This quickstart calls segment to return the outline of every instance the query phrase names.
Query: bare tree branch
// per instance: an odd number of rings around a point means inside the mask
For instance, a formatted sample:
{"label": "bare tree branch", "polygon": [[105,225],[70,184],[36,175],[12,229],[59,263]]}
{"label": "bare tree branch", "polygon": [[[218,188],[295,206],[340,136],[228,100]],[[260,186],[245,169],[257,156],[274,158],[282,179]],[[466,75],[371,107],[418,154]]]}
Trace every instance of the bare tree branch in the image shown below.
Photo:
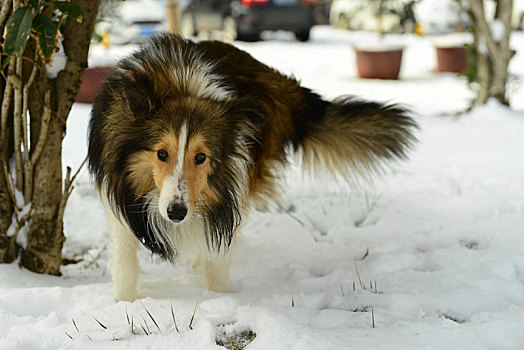
{"label": "bare tree branch", "polygon": [[71,168],[67,167],[66,177],[64,183],[64,188],[62,196],[60,203],[58,214],[56,227],[57,233],[56,237],[61,236],[61,232],[63,227],[63,218],[67,202],[74,188],[73,184],[76,178],[85,164],[87,160],[87,155],[71,179]]}
{"label": "bare tree branch", "polygon": [[[14,188],[14,181],[10,172],[9,173],[7,162],[4,162],[3,165],[4,174],[6,181],[7,185],[7,189],[8,195],[11,201],[16,208],[16,200]],[[17,215],[16,210],[15,211],[15,215]]]}
{"label": "bare tree branch", "polygon": [[9,1],[4,0],[2,3],[2,6],[0,12],[0,36],[3,36],[3,34],[5,26],[9,13],[11,2]]}
{"label": "bare tree branch", "polygon": [[[0,126],[1,130],[0,139],[0,144],[6,153],[6,149],[5,149],[7,141],[7,122],[10,111],[12,97],[13,95],[13,87],[10,80],[7,80],[4,92],[1,110],[1,122]],[[12,69],[15,67],[10,65],[8,69]]]}
{"label": "bare tree branch", "polygon": [[46,89],[44,100],[44,112],[41,119],[41,123],[39,131],[38,140],[34,147],[34,151],[30,158],[26,159],[25,176],[26,181],[25,184],[24,199],[26,203],[32,200],[33,194],[33,190],[34,172],[35,166],[39,159],[47,139],[48,131],[51,118],[51,91]]}
{"label": "bare tree branch", "polygon": [[24,183],[23,178],[23,163],[21,146],[22,140],[21,134],[22,128],[22,79],[21,81],[22,74],[22,59],[18,57],[9,64],[15,64],[15,75],[10,75],[8,79],[12,80],[14,88],[14,144],[15,162],[16,182],[16,186],[19,191],[23,191],[23,187]]}
{"label": "bare tree branch", "polygon": [[35,79],[38,68],[38,58],[37,53],[39,49],[35,48],[35,64],[34,64],[28,81],[24,84],[23,89],[23,105],[22,109],[23,131],[23,143],[26,161],[29,160],[30,155],[29,148],[28,131],[29,133],[28,126],[28,119],[27,117],[28,107],[29,89],[33,83]]}

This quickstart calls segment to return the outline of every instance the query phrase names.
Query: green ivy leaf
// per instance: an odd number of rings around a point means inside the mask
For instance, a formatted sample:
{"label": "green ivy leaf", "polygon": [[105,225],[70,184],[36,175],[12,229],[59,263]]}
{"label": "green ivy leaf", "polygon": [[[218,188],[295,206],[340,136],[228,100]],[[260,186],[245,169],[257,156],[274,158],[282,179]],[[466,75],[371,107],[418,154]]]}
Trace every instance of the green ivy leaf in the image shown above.
{"label": "green ivy leaf", "polygon": [[39,48],[46,62],[50,62],[53,57],[57,46],[57,39],[58,29],[56,24],[49,18],[42,14],[35,15],[33,22],[33,29],[37,32]]}
{"label": "green ivy leaf", "polygon": [[6,24],[6,33],[4,45],[4,52],[9,55],[14,55],[21,56],[26,46],[31,30],[32,16],[30,7],[21,7],[14,12],[8,20]]}
{"label": "green ivy leaf", "polygon": [[1,65],[3,71],[5,69],[10,62],[11,60],[11,56],[7,56],[9,57],[6,57],[3,61]]}
{"label": "green ivy leaf", "polygon": [[75,4],[73,4],[67,1],[54,1],[56,2],[52,2],[52,5],[66,15],[67,15],[75,20],[80,23],[81,23],[84,17],[85,17],[85,13],[81,10],[79,6]]}

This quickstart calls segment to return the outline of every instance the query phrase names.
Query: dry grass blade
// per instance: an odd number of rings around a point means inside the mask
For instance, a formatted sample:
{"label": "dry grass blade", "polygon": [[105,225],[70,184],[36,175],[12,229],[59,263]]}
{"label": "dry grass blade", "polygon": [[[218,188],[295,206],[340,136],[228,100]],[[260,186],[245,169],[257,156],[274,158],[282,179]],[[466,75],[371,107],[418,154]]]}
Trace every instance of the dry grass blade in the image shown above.
{"label": "dry grass blade", "polygon": [[[180,333],[178,328],[177,325],[175,316],[172,303],[172,299],[171,301],[171,313],[174,324],[174,329],[176,329],[177,333]],[[171,329],[170,333],[172,331]]]}
{"label": "dry grass blade", "polygon": [[198,303],[198,300],[195,305],[194,311],[189,324],[189,328],[192,329],[193,329],[192,326],[196,312]]}
{"label": "dry grass blade", "polygon": [[131,324],[130,321],[127,309],[126,310],[126,317],[128,324]]}
{"label": "dry grass blade", "polygon": [[375,328],[374,312],[373,306],[371,306],[372,320],[372,327]]}
{"label": "dry grass blade", "polygon": [[341,293],[343,297],[345,296],[344,293],[343,287],[341,283],[340,285]]}
{"label": "dry grass blade", "polygon": [[141,325],[142,330],[143,330],[146,335],[150,335],[149,334],[146,329],[145,329],[143,325]]}
{"label": "dry grass blade", "polygon": [[147,323],[146,319],[142,317],[145,325],[147,329],[148,333],[152,333],[151,332]]}
{"label": "dry grass blade", "polygon": [[97,319],[93,316],[93,318],[102,328],[106,329],[108,328]]}
{"label": "dry grass blade", "polygon": [[369,255],[369,248],[366,248],[366,250],[364,254],[361,258],[360,260],[362,261],[363,260]]}
{"label": "dry grass blade", "polygon": [[72,322],[77,332],[79,333],[79,330],[76,324],[76,323],[72,317]]}
{"label": "dry grass blade", "polygon": [[230,340],[231,350],[235,350],[233,344],[233,343],[231,339],[232,338],[228,336],[229,342]]}
{"label": "dry grass blade", "polygon": [[291,303],[291,307],[294,307],[295,305],[293,297],[292,298]]}
{"label": "dry grass blade", "polygon": [[131,333],[135,335],[136,333],[134,327],[134,318],[132,315],[131,320]]}
{"label": "dry grass blade", "polygon": [[356,262],[354,262],[355,267],[356,271],[360,286],[361,286],[361,289],[366,290],[366,288],[364,284],[362,282],[358,269]]}
{"label": "dry grass blade", "polygon": [[146,312],[149,316],[159,331],[160,332],[162,332],[158,325],[156,321],[146,307],[141,303],[141,304],[145,310]]}
{"label": "dry grass blade", "polygon": [[72,340],[75,339],[65,331],[64,333]]}

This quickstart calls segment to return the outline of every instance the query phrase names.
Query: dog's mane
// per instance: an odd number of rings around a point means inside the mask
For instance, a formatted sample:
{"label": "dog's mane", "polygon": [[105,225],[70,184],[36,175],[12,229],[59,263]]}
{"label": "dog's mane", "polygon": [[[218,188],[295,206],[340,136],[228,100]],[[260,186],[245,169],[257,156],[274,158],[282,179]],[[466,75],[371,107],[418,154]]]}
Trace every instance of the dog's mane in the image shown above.
{"label": "dog's mane", "polygon": [[[219,72],[212,61],[205,60],[200,46],[176,36],[159,36],[117,65],[95,100],[90,123],[89,166],[95,177],[98,187],[105,192],[116,215],[129,226],[140,241],[150,250],[165,259],[173,261],[176,257],[176,242],[165,238],[165,230],[170,230],[175,237],[179,228],[151,211],[156,203],[153,182],[149,191],[135,194],[133,180],[129,175],[129,163],[132,156],[138,152],[151,149],[152,145],[166,132],[176,132],[181,123],[187,123],[190,135],[197,132],[204,133],[215,156],[212,160],[213,173],[208,177],[208,184],[215,196],[198,201],[198,213],[203,219],[208,245],[215,249],[227,248],[231,242],[234,231],[240,222],[242,210],[249,186],[249,173],[252,167],[252,145],[257,143],[260,122],[264,111],[254,100],[236,95],[234,84]],[[167,118],[160,113],[170,101],[175,101],[182,114]],[[214,115],[214,120],[206,120],[205,114]]]}

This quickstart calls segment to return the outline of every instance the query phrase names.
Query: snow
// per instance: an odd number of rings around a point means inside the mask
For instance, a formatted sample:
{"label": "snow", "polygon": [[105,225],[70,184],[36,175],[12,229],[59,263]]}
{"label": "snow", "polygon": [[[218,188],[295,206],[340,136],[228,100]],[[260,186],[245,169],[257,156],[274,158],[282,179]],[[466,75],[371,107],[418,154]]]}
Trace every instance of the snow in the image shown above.
{"label": "snow", "polygon": [[492,37],[495,42],[500,43],[504,38],[504,34],[506,33],[506,29],[505,25],[503,21],[499,19],[494,19],[490,24],[490,29]]}
{"label": "snow", "polygon": [[[412,107],[419,123],[418,142],[408,161],[396,164],[390,172],[372,185],[348,189],[316,179],[304,179],[296,166],[287,171],[283,207],[253,212],[232,254],[231,276],[235,291],[232,295],[208,292],[203,277],[183,263],[173,267],[141,251],[140,301],[115,303],[111,296],[111,279],[107,270],[109,237],[104,211],[86,168],[81,172],[65,214],[65,257],[83,260],[63,267],[61,277],[35,275],[14,265],[0,265],[0,349],[167,349],[219,349],[214,339],[252,329],[257,335],[247,349],[524,349],[524,171],[524,89],[517,83],[524,78],[524,32],[513,32],[512,44],[519,50],[510,67],[515,78],[510,89],[512,110],[493,102],[457,117],[473,96],[462,78],[449,74],[436,74],[432,37],[388,36],[383,40],[406,46],[400,81],[359,80],[356,76],[352,45],[376,40],[373,34],[343,32],[327,27],[316,27],[308,44],[297,43],[287,33],[268,35],[268,42],[236,44],[262,61],[294,76],[327,98],[349,93],[381,101],[399,102]],[[90,105],[74,104],[64,144],[64,164],[76,168],[86,155],[86,130]],[[171,304],[179,330],[173,331]],[[145,335],[141,327],[146,321],[151,335]],[[126,315],[133,319],[134,335]],[[193,324],[188,328],[197,301]],[[160,332],[147,313],[156,319]]]}
{"label": "snow", "polygon": [[61,39],[58,39],[59,47],[55,54],[51,63],[46,64],[46,73],[48,78],[53,79],[57,77],[59,72],[65,69],[67,58]]}

